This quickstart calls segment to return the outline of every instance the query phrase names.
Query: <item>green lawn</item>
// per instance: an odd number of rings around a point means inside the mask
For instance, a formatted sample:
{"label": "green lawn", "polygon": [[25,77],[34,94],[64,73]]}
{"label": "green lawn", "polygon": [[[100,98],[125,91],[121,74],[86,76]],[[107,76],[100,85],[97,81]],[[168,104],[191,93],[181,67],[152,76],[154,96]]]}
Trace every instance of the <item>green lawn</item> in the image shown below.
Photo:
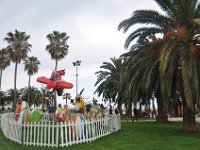
{"label": "green lawn", "polygon": [[[89,143],[80,144],[62,148],[46,148],[20,145],[10,141],[10,140],[5,139],[1,131],[0,132],[0,150],[45,150],[54,149],[59,150],[63,149],[70,150],[116,150],[114,149],[126,150],[171,150],[169,149],[176,150],[200,150],[200,132],[193,134],[185,134],[180,131],[181,126],[181,122],[172,122],[165,124],[157,124],[154,122],[122,122],[122,130]],[[200,128],[200,124],[198,124],[198,128]]]}

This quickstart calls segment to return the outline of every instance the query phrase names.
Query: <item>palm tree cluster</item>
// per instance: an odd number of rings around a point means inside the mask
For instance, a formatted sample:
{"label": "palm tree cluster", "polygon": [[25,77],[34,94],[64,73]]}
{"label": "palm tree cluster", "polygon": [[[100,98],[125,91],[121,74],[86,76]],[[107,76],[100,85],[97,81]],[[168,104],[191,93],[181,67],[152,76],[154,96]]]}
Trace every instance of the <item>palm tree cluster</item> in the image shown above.
{"label": "palm tree cluster", "polygon": [[[12,108],[15,111],[17,99],[19,94],[16,92],[18,91],[16,86],[18,65],[23,61],[23,63],[25,66],[25,71],[27,71],[28,76],[29,76],[27,92],[25,91],[27,90],[22,90],[22,94],[23,93],[27,93],[27,97],[22,97],[26,99],[23,100],[27,100],[29,104],[33,103],[35,97],[39,96],[38,99],[41,99],[39,95],[38,90],[32,87],[31,86],[31,76],[38,72],[39,68],[40,62],[37,58],[37,57],[32,56],[28,56],[28,54],[31,50],[32,45],[29,43],[30,35],[27,35],[26,32],[21,32],[15,29],[14,33],[10,32],[8,32],[6,37],[4,39],[8,44],[9,45],[5,48],[0,49],[0,92],[3,93],[5,92],[1,91],[2,72],[9,66],[11,61],[15,63],[14,80],[14,86],[12,98],[13,103]],[[48,39],[50,43],[46,46],[46,50],[48,51],[51,56],[52,59],[55,59],[56,63],[55,66],[55,70],[57,70],[58,62],[60,60],[65,57],[68,53],[68,48],[67,41],[69,37],[65,32],[53,31],[53,33],[49,33],[47,36],[47,41]],[[2,104],[5,96],[1,96],[0,100]],[[36,95],[31,94],[32,91],[36,91],[38,92],[32,92]],[[23,96],[23,94],[19,95]]]}
{"label": "palm tree cluster", "polygon": [[[145,99],[147,102],[153,95],[156,97],[158,105],[158,112],[157,121],[160,122],[166,121],[166,113],[169,111],[171,103],[177,103],[181,101],[183,105],[183,131],[194,132],[196,131],[195,118],[195,109],[199,106],[200,79],[200,70],[199,66],[200,60],[200,4],[198,0],[154,0],[162,10],[162,13],[154,10],[138,10],[134,11],[131,17],[122,21],[117,28],[126,32],[131,29],[135,25],[140,24],[140,26],[132,32],[130,34],[127,38],[124,47],[130,51],[122,55],[119,59],[123,59],[123,63],[122,67],[124,67],[127,76],[123,77],[125,85],[125,93],[123,90],[119,91],[120,86],[117,86],[117,91],[109,91],[109,93],[122,92],[124,93],[117,93],[117,97],[115,100],[126,102],[119,96],[125,94],[128,102],[132,102]],[[100,67],[109,70],[109,75],[105,76],[100,72],[104,76],[98,75],[96,86],[99,83],[97,90],[99,94],[103,93],[103,97],[107,96],[107,90],[102,91],[101,87],[105,86],[107,87],[112,86],[112,81],[116,79],[108,79],[116,76],[110,76],[113,72],[110,68]],[[124,84],[119,80],[117,81],[122,85]]]}
{"label": "palm tree cluster", "polygon": [[[17,99],[27,100],[29,96],[30,97],[31,97],[29,102],[30,106],[32,106],[37,107],[42,105],[44,111],[44,105],[49,106],[51,102],[50,100],[51,94],[48,93],[47,90],[43,89],[39,89],[33,86],[29,87],[25,87],[18,90],[17,88],[16,92],[16,95]],[[6,106],[9,107],[11,104],[13,99],[14,93],[14,88],[13,90],[12,88],[5,91],[1,91],[0,93],[1,99],[0,104],[2,107],[2,108]]]}

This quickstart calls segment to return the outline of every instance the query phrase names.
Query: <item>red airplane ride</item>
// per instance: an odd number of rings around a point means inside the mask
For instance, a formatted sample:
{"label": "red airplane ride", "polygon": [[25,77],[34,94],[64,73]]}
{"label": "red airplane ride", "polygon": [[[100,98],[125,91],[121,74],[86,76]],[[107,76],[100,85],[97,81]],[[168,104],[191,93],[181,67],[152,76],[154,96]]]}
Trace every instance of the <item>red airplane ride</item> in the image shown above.
{"label": "red airplane ride", "polygon": [[47,84],[47,89],[52,92],[55,90],[57,91],[58,96],[61,96],[63,92],[63,89],[71,89],[73,86],[73,84],[68,82],[63,81],[61,78],[61,76],[65,75],[65,69],[63,70],[57,71],[53,71],[50,78],[49,78],[42,76],[37,78],[37,82],[38,82],[42,83]]}

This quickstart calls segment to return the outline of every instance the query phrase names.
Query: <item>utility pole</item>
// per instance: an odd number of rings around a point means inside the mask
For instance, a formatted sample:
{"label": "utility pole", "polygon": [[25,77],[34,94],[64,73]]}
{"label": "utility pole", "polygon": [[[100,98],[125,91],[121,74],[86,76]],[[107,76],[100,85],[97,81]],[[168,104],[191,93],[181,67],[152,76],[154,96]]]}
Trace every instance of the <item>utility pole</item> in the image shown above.
{"label": "utility pole", "polygon": [[76,95],[78,95],[78,66],[80,66],[81,62],[81,60],[76,60],[78,61],[73,62],[73,66],[77,67],[76,68]]}

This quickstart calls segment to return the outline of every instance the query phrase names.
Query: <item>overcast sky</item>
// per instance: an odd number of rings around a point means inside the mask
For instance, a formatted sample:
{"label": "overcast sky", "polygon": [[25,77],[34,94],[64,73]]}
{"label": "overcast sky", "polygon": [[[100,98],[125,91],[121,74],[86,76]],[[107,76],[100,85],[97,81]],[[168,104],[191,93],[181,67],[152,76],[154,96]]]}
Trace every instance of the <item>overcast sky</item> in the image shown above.
{"label": "overcast sky", "polygon": [[[45,49],[48,42],[45,36],[54,30],[67,33],[70,37],[68,42],[69,48],[69,54],[62,60],[58,64],[58,69],[66,69],[66,74],[63,79],[74,84],[74,88],[67,90],[74,98],[76,90],[75,85],[76,85],[75,68],[72,64],[73,61],[80,60],[82,61],[79,69],[79,84],[78,88],[80,92],[81,88],[85,88],[83,95],[86,98],[90,97],[91,100],[94,95],[98,99],[94,94],[95,89],[94,84],[96,80],[95,72],[100,70],[100,67],[103,62],[110,62],[110,57],[118,57],[125,52],[124,45],[125,40],[128,35],[118,31],[117,28],[121,21],[131,16],[132,12],[139,9],[155,9],[158,7],[153,0],[0,0],[1,3],[0,8],[0,18],[1,22],[0,27],[0,48],[6,47],[7,43],[3,39],[9,31],[14,32],[15,29],[25,32],[32,37],[29,42],[33,45],[29,56],[34,56],[38,58],[41,63],[38,74],[32,76],[31,85],[41,88],[42,84],[36,82],[36,78],[39,76],[45,76],[49,77],[55,65],[55,63]],[[3,72],[2,85],[2,89],[6,90],[14,87],[14,66],[13,63]],[[18,68],[17,81],[17,88],[21,88],[27,86],[28,82],[28,77],[24,69],[24,65],[20,64]]]}

